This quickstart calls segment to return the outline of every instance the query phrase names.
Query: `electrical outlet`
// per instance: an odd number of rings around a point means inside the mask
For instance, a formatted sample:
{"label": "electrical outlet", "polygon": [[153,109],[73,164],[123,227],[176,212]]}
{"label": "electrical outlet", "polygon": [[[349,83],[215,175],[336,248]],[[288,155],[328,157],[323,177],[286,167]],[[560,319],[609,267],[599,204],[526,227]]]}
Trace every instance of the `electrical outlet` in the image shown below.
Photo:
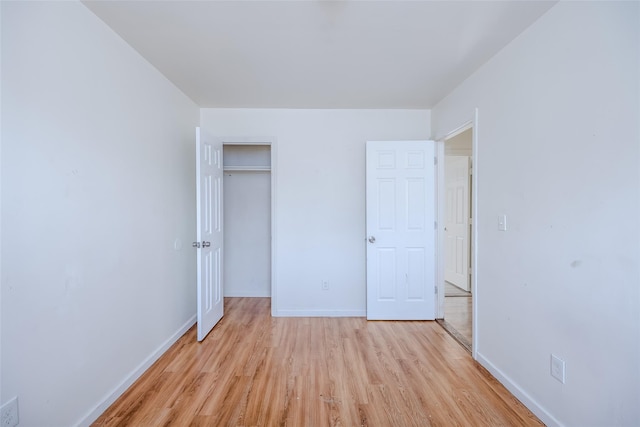
{"label": "electrical outlet", "polygon": [[321,281],[322,289],[323,290],[329,290],[329,284],[328,280],[324,279]]}
{"label": "electrical outlet", "polygon": [[1,427],[13,427],[17,426],[19,422],[18,413],[18,398],[14,397],[0,408],[1,420]]}
{"label": "electrical outlet", "polygon": [[551,365],[550,367],[551,375],[559,381],[564,384],[565,382],[565,368],[566,366],[565,361],[552,354],[551,355]]}

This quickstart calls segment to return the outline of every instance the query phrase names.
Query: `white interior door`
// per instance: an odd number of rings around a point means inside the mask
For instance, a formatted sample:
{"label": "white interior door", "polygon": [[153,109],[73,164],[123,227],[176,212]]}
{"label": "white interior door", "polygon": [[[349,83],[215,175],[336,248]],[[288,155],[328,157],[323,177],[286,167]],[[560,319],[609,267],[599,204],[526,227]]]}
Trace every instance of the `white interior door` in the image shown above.
{"label": "white interior door", "polygon": [[469,219],[470,215],[469,202],[469,168],[470,158],[466,156],[445,156],[445,178],[446,192],[445,215],[445,280],[465,290],[470,292],[469,267]]}
{"label": "white interior door", "polygon": [[200,129],[196,127],[197,224],[197,276],[197,341],[202,341],[215,325],[223,317],[223,307],[222,258],[223,254],[222,187],[223,170],[222,159],[222,143],[214,141],[203,134]]}
{"label": "white interior door", "polygon": [[368,141],[366,147],[366,211],[367,249],[367,318],[371,320],[433,320],[435,316],[435,248],[436,244],[435,237],[435,143],[431,141]]}

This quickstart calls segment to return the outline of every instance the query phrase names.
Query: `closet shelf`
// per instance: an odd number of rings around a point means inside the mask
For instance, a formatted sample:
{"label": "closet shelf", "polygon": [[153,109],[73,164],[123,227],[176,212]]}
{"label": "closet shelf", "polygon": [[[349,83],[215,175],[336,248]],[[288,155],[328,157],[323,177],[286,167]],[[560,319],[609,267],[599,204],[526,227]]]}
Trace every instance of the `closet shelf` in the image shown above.
{"label": "closet shelf", "polygon": [[224,166],[223,169],[225,172],[229,171],[245,171],[249,172],[254,171],[269,171],[271,170],[270,166]]}

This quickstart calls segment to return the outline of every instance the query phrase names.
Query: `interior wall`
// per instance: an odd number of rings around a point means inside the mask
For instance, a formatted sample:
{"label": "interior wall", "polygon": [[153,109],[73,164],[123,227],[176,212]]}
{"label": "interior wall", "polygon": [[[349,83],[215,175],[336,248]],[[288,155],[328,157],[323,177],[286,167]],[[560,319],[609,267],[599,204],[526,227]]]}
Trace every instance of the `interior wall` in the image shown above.
{"label": "interior wall", "polygon": [[271,190],[270,172],[233,172],[224,173],[224,288],[224,297],[271,297],[271,292]]}
{"label": "interior wall", "polygon": [[[477,106],[479,113],[477,152],[474,178],[478,180],[478,293],[478,359],[549,425],[600,426],[605,425],[628,426],[640,424],[640,247],[639,221],[640,165],[639,6],[637,2],[560,2],[443,100],[433,110],[434,135],[443,135],[471,119]],[[566,361],[566,384],[550,376],[550,356],[552,352]],[[498,231],[497,215],[507,214],[507,232]]]}
{"label": "interior wall", "polygon": [[[201,109],[201,126],[211,134],[220,136],[257,137],[270,136],[276,139],[276,168],[273,176],[276,180],[276,194],[272,195],[276,212],[275,249],[276,301],[274,313],[279,316],[364,315],[366,307],[365,252],[365,146],[366,140],[428,139],[430,132],[430,112],[426,110],[299,110],[277,109]],[[322,280],[329,280],[329,290],[322,290]]]}
{"label": "interior wall", "polygon": [[176,333],[193,323],[196,309],[195,278],[195,253],[189,245],[195,233],[195,170],[194,129],[199,119],[199,108],[79,2],[1,2],[2,60],[2,195],[2,279],[2,400],[19,396],[20,426],[66,426],[90,423],[92,414],[142,366],[149,363]]}
{"label": "interior wall", "polygon": [[[3,117],[2,112],[2,67],[2,54],[1,54],[3,42],[2,32],[2,8],[0,4],[0,242],[2,241],[2,130],[2,121]],[[3,320],[2,311],[2,276],[3,278],[2,269],[2,245],[0,244],[0,405],[4,404],[6,400],[2,391],[3,376],[2,371],[2,318]]]}

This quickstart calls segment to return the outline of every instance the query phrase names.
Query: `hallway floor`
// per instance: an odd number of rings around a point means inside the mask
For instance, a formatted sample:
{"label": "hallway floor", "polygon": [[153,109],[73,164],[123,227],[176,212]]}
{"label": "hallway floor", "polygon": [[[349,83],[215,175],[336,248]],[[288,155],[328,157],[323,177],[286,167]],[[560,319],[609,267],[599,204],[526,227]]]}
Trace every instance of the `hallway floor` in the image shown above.
{"label": "hallway floor", "polygon": [[445,285],[445,307],[444,326],[448,331],[455,338],[466,348],[471,352],[472,334],[472,295],[463,291],[447,282]]}

